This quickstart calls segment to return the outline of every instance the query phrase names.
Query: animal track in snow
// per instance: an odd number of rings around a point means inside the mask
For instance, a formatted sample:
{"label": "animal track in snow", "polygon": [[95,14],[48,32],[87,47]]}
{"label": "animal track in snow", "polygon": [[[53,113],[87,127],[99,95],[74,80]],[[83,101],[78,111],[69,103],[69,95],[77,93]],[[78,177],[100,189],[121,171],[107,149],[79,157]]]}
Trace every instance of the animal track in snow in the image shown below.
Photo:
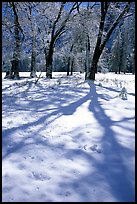
{"label": "animal track in snow", "polygon": [[83,148],[87,151],[95,151],[93,152],[101,153],[101,149],[97,148],[99,146],[95,144],[91,146],[88,146],[86,143],[86,146],[85,144]]}
{"label": "animal track in snow", "polygon": [[36,180],[42,180],[40,181],[49,180],[52,178],[47,175],[41,174],[43,173],[32,172],[32,176],[35,177]]}
{"label": "animal track in snow", "polygon": [[7,124],[9,125],[13,124],[13,123],[12,119],[11,121],[8,121]]}

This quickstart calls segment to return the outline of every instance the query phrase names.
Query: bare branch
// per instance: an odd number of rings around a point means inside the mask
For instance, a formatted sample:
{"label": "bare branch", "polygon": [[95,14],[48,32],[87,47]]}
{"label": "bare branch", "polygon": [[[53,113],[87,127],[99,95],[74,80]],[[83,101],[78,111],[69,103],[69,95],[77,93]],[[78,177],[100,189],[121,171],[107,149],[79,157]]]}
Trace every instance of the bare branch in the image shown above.
{"label": "bare branch", "polygon": [[[90,9],[93,9],[94,6],[99,5],[96,1],[91,7],[90,5]],[[89,3],[89,2],[88,1],[88,3]]]}

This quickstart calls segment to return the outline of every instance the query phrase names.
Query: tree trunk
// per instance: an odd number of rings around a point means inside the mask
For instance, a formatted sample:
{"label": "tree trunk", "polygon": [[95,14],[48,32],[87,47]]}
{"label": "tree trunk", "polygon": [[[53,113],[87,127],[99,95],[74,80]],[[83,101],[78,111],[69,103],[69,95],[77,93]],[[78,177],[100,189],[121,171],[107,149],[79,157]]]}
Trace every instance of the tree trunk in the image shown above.
{"label": "tree trunk", "polygon": [[122,62],[123,48],[123,43],[122,36],[121,25],[120,28],[120,33],[121,37],[120,50],[119,63],[119,70],[118,71],[120,75],[122,67]]}
{"label": "tree trunk", "polygon": [[70,68],[70,56],[68,59],[67,72],[67,76],[69,76]]}
{"label": "tree trunk", "polygon": [[69,75],[73,75],[73,71],[74,63],[74,59],[72,59],[71,68],[70,72],[72,73]]}
{"label": "tree trunk", "polygon": [[33,35],[32,45],[32,49],[31,62],[31,70],[30,77],[33,77],[31,78],[36,77],[36,47],[35,42],[35,38]]}
{"label": "tree trunk", "polygon": [[31,61],[31,70],[30,77],[36,77],[36,35],[34,31],[34,27],[33,20],[32,10],[33,6],[30,4],[28,4],[29,13],[28,14],[28,19],[30,22],[31,26],[31,30],[32,36],[31,34],[32,42],[32,46]]}
{"label": "tree trunk", "polygon": [[87,35],[87,39],[86,48],[86,56],[85,67],[85,71],[86,73],[89,72],[89,68],[90,64],[89,62],[90,50],[90,44],[89,35]]}
{"label": "tree trunk", "polygon": [[100,56],[102,52],[103,51],[98,48],[100,47],[96,47],[93,57],[91,66],[89,71],[86,73],[85,77],[86,81],[87,79],[94,80],[95,80],[95,74],[97,70],[97,66]]}
{"label": "tree trunk", "polygon": [[14,66],[15,64],[14,69],[14,79],[19,79],[19,68],[20,62],[18,58],[16,59],[15,60]]}
{"label": "tree trunk", "polygon": [[[19,79],[19,74],[20,60],[20,44],[19,31],[17,25],[15,25],[15,47],[13,56],[13,60],[14,64],[13,62],[12,67],[11,74],[13,74],[13,78],[15,79]],[[14,75],[13,73],[14,71]]]}
{"label": "tree trunk", "polygon": [[111,27],[108,31],[105,37],[104,38],[103,42],[101,42],[102,40],[102,36],[104,28],[105,19],[105,15],[106,16],[109,4],[109,2],[101,2],[101,19],[99,29],[99,33],[97,39],[97,41],[95,49],[93,56],[91,67],[88,73],[86,73],[85,78],[86,79],[96,80],[95,79],[95,74],[97,71],[97,64],[101,55],[102,52],[106,44],[106,43],[110,37],[113,31],[116,27],[126,12],[129,10],[130,6],[130,2],[129,1],[123,10],[119,15]]}
{"label": "tree trunk", "polygon": [[135,74],[135,51],[133,50],[132,65],[132,74]]}
{"label": "tree trunk", "polygon": [[100,22],[99,31],[96,44],[94,52],[91,66],[89,72],[86,73],[85,78],[86,79],[96,80],[95,79],[95,73],[97,73],[97,64],[99,60],[99,58],[101,54],[103,49],[101,51],[100,47],[103,33],[104,25],[105,21],[105,17],[107,13],[107,11],[109,4],[106,2],[101,2],[101,17]]}
{"label": "tree trunk", "polygon": [[121,72],[121,62],[119,65],[118,73],[120,74]]}
{"label": "tree trunk", "polygon": [[57,25],[60,20],[64,7],[66,3],[67,2],[62,2],[57,16],[54,22],[53,22],[51,34],[51,39],[49,49],[48,55],[46,57],[46,74],[47,78],[52,78],[52,66],[53,56],[54,46],[57,39],[64,33],[63,29],[64,29],[66,24],[69,19],[69,16],[70,18],[72,12],[79,7],[82,2],[77,3],[77,2],[74,3],[71,9],[70,9],[68,14],[64,20],[58,28],[57,30]]}
{"label": "tree trunk", "polygon": [[[67,76],[69,76],[70,69],[71,57],[69,55],[68,61],[67,72]],[[70,53],[71,55],[74,45],[75,44],[72,44],[70,49]]]}
{"label": "tree trunk", "polygon": [[54,44],[55,43],[51,42],[49,48],[46,58],[46,77],[52,79],[52,69],[53,55]]}
{"label": "tree trunk", "polygon": [[[20,50],[21,44],[19,34],[19,27],[18,18],[15,5],[13,1],[12,3],[14,15],[14,22],[15,30],[14,28],[15,40],[15,47],[13,57],[13,61],[11,71],[11,78],[18,79],[19,79],[19,75],[20,59]],[[14,71],[14,75],[13,73]]]}

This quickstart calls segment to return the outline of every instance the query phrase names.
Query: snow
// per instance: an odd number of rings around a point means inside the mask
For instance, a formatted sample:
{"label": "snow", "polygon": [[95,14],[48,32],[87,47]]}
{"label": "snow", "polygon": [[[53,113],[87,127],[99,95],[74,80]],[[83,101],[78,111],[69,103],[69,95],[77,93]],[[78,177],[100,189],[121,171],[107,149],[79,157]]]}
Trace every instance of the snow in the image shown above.
{"label": "snow", "polygon": [[[135,181],[135,76],[131,74],[98,73],[94,82],[84,80],[84,74],[74,73],[74,76],[67,76],[63,73],[53,73],[53,79],[47,79],[43,77],[35,84],[35,79],[28,79],[29,73],[20,73],[21,79],[17,80],[4,79],[5,73],[3,73],[2,86],[2,201],[5,202],[131,202],[135,201],[135,189],[134,185]],[[127,99],[122,99],[119,95],[123,86],[127,91]]]}

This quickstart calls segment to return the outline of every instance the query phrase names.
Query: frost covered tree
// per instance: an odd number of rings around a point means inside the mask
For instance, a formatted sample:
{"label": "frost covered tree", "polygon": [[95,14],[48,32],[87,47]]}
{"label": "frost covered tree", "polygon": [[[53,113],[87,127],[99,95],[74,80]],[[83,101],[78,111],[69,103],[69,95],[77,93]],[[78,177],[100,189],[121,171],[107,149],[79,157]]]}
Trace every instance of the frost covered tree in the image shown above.
{"label": "frost covered tree", "polygon": [[121,26],[122,38],[122,47],[123,49],[121,53],[122,53],[121,58],[121,69],[124,73],[128,72],[132,72],[132,69],[134,69],[132,65],[133,62],[131,61],[134,61],[134,56],[133,58],[134,54],[135,44],[135,17],[133,14],[132,16],[128,16],[130,17],[124,19],[123,25]]}
{"label": "frost covered tree", "polygon": [[[11,69],[11,60],[13,56],[14,46],[14,36],[13,31],[14,33],[13,28],[13,21],[11,21],[12,17],[12,12],[8,11],[8,9],[11,9],[8,4],[8,2],[3,2],[2,5],[2,9],[3,7],[2,12],[2,59],[3,65],[2,70],[7,72],[9,73]],[[7,15],[7,11],[8,13],[10,15]]]}
{"label": "frost covered tree", "polygon": [[113,43],[111,48],[111,52],[110,65],[110,70],[115,72],[117,75],[118,71],[120,73],[121,64],[121,60],[120,62],[121,58],[122,46],[121,33],[119,28],[117,28],[115,33],[116,37],[114,38]]}
{"label": "frost covered tree", "polygon": [[[120,22],[124,19],[124,23],[121,27],[121,32],[123,35],[123,39],[127,39],[128,44],[123,45],[123,54],[120,61],[125,63],[124,56],[127,58],[126,65],[128,70],[135,66],[133,60],[135,58],[134,51],[134,46],[131,40],[135,38],[133,34],[133,26],[131,26],[129,30],[127,30],[128,24],[130,25],[134,25],[132,17],[129,12],[130,7],[130,3],[124,2],[87,2],[87,6],[83,6],[81,2],[7,2],[3,2],[2,17],[2,29],[3,41],[2,45],[3,61],[3,66],[10,68],[11,76],[16,75],[16,78],[19,74],[19,66],[21,60],[21,67],[28,66],[29,61],[29,68],[31,72],[31,77],[35,77],[39,68],[46,72],[47,78],[52,78],[52,72],[55,68],[60,66],[56,64],[57,60],[64,70],[68,67],[68,74],[74,71],[79,71],[86,72],[85,77],[87,79],[95,79],[95,74],[97,71],[97,64],[102,68],[107,66],[107,51],[106,44],[112,33]],[[117,36],[114,37],[113,49],[118,46],[119,41]],[[121,63],[121,70],[123,70],[122,66],[124,67],[123,63]],[[12,65],[11,64],[11,59],[14,59]],[[123,34],[126,28],[127,33]],[[16,72],[12,72],[14,68]]]}
{"label": "frost covered tree", "polygon": [[[20,60],[21,46],[22,42],[24,38],[24,35],[23,30],[20,24],[18,16],[19,8],[19,3],[17,2],[7,2],[7,4],[3,4],[4,8],[3,7],[3,12],[5,8],[6,11],[6,15],[8,13],[10,13],[11,17],[11,19],[8,19],[7,23],[6,21],[6,29],[10,29],[11,34],[12,32],[12,37],[14,41],[14,47],[12,59],[10,60],[11,64],[11,67],[9,72],[8,73],[7,77],[17,79],[19,79]],[[5,20],[7,20],[7,18],[5,19],[4,17],[6,16],[3,16],[3,24],[5,24]]]}
{"label": "frost covered tree", "polygon": [[[37,49],[36,41],[37,41],[38,34],[37,29],[38,31],[38,26],[36,20],[38,19],[36,19],[38,14],[37,7],[39,3],[37,2],[38,3],[32,2],[23,2],[22,6],[27,18],[28,18],[26,32],[26,36],[27,36],[29,40],[30,38],[29,42],[31,39],[30,45],[31,43],[31,70],[30,77],[36,77],[36,70],[37,72],[36,65]],[[28,28],[29,30],[29,35],[28,32]],[[26,20],[25,21],[26,23]]]}
{"label": "frost covered tree", "polygon": [[95,48],[94,53],[92,59],[91,65],[89,71],[86,73],[85,78],[88,79],[95,80],[95,74],[97,71],[97,65],[100,57],[106,44],[106,43],[110,37],[112,33],[116,27],[119,23],[121,19],[122,19],[126,12],[128,12],[130,8],[130,2],[126,3],[125,7],[121,9],[118,10],[120,10],[113,23],[109,25],[109,30],[108,28],[107,32],[104,32],[104,26],[106,22],[105,20],[108,13],[109,8],[110,8],[117,5],[117,3],[112,5],[110,2],[101,2],[101,12],[100,21],[99,30],[98,34]]}
{"label": "frost covered tree", "polygon": [[134,56],[135,40],[135,27],[134,23],[135,17],[133,12],[132,15],[125,17],[121,23],[115,31],[115,33],[114,35],[116,36],[113,41],[113,44],[111,50],[111,60],[110,58],[111,71],[115,71],[115,73],[119,73],[119,75],[121,71],[125,73],[128,72],[132,72],[133,69],[134,71]]}
{"label": "frost covered tree", "polygon": [[72,74],[72,67],[74,71],[79,71],[83,72],[90,67],[90,59],[93,52],[93,48],[95,44],[94,38],[96,38],[99,19],[97,13],[97,9],[94,9],[96,4],[93,4],[90,8],[88,7],[79,7],[79,10],[77,14],[66,23],[66,28],[67,32],[64,33],[63,42],[60,51],[58,49],[58,53],[60,53],[60,56],[64,57],[65,60],[67,65],[68,70],[67,74],[71,71]]}
{"label": "frost covered tree", "polygon": [[69,9],[65,9],[66,3],[67,2],[51,2],[47,4],[49,5],[48,6],[43,14],[44,15],[46,16],[48,28],[46,30],[48,37],[46,40],[46,44],[44,50],[46,61],[46,74],[47,78],[52,78],[52,69],[53,57],[54,49],[56,42],[65,31],[65,27],[67,22],[71,17],[73,15],[71,15],[74,10],[76,10],[81,3],[79,2],[78,4],[77,2],[69,3]]}

